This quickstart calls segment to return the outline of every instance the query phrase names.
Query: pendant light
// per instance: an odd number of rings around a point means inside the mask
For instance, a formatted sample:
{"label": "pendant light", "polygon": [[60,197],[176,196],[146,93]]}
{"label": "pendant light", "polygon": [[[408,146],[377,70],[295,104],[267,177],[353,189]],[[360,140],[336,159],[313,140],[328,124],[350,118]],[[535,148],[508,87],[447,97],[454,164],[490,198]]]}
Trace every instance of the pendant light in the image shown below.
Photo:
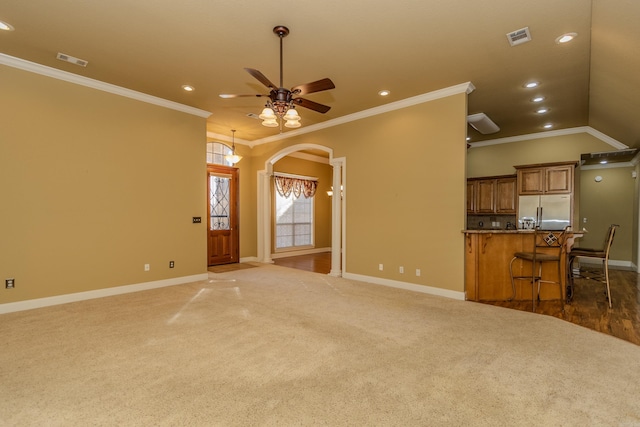
{"label": "pendant light", "polygon": [[232,128],[232,146],[231,153],[228,154],[224,156],[225,160],[233,165],[234,164],[238,163],[242,158],[242,156],[236,154],[235,151],[235,134],[236,130]]}

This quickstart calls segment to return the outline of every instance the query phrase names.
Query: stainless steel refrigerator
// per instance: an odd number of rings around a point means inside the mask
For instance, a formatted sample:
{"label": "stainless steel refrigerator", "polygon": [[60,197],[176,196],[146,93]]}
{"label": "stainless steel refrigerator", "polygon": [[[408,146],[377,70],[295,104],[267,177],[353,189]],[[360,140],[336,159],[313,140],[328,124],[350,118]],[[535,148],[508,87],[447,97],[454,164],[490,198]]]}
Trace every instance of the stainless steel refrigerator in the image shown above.
{"label": "stainless steel refrigerator", "polygon": [[567,194],[559,195],[535,195],[519,196],[518,223],[518,228],[532,228],[537,226],[543,230],[561,230],[571,224],[571,195]]}

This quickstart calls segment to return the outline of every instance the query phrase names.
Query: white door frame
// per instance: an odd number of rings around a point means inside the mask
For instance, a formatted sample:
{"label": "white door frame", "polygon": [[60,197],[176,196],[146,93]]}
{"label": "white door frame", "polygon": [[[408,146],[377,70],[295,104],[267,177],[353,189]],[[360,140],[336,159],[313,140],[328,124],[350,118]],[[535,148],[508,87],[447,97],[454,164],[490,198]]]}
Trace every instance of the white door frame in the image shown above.
{"label": "white door frame", "polygon": [[[258,261],[264,263],[273,263],[271,256],[272,238],[271,240],[272,208],[271,204],[272,196],[271,177],[273,173],[273,164],[287,155],[297,151],[312,149],[322,150],[329,154],[329,162],[333,169],[333,181],[334,195],[332,199],[332,213],[331,268],[330,275],[338,277],[342,276],[342,268],[345,264],[344,242],[346,241],[344,223],[343,219],[346,211],[346,185],[345,181],[346,173],[346,158],[333,158],[333,150],[324,146],[313,144],[298,144],[283,149],[272,156],[265,163],[265,169],[257,172],[258,185],[257,200],[257,229]],[[335,197],[341,192],[334,190],[342,188],[342,197]]]}

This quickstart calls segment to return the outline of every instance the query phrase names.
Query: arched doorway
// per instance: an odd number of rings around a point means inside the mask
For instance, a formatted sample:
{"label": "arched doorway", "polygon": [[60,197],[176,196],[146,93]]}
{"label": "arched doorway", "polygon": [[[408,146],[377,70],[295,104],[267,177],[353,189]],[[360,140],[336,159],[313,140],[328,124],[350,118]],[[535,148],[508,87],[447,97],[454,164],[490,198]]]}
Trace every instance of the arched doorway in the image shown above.
{"label": "arched doorway", "polygon": [[332,180],[333,189],[343,188],[342,197],[332,197],[331,212],[332,224],[331,231],[332,235],[331,252],[331,270],[330,275],[338,277],[342,275],[342,266],[345,265],[344,252],[345,231],[343,226],[344,208],[346,200],[346,158],[333,158],[333,149],[315,144],[298,144],[286,148],[271,156],[265,163],[265,169],[258,172],[258,225],[257,230],[258,252],[258,261],[265,263],[272,263],[271,254],[272,243],[271,226],[273,219],[271,202],[273,166],[275,162],[292,153],[305,150],[320,150],[329,154],[329,162],[333,169]]}

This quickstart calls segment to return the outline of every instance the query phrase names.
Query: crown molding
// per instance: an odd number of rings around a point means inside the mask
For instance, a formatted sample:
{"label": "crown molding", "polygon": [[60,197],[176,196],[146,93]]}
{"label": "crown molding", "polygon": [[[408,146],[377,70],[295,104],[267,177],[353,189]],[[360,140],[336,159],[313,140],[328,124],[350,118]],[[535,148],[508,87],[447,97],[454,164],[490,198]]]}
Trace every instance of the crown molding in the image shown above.
{"label": "crown molding", "polygon": [[551,131],[547,131],[536,133],[490,140],[469,143],[471,148],[483,147],[508,143],[519,142],[535,139],[539,139],[582,133],[586,133],[595,137],[617,149],[626,149],[630,147],[588,126],[584,126],[582,127],[577,127]]}
{"label": "crown molding", "polygon": [[0,64],[64,81],[129,98],[170,109],[201,117],[208,118],[212,113],[182,104],[132,90],[68,72],[0,53]]}
{"label": "crown molding", "polygon": [[347,115],[284,133],[252,141],[252,147],[259,145],[278,141],[332,127],[359,120],[365,118],[397,110],[462,93],[470,94],[476,87],[470,82],[466,82],[461,84],[415,96],[358,112]]}
{"label": "crown molding", "polygon": [[[227,142],[230,143],[234,142],[232,136],[225,135],[207,131],[205,136],[210,139]],[[252,142],[247,140],[241,139],[236,137],[234,143],[249,146],[250,148],[254,148]]]}

